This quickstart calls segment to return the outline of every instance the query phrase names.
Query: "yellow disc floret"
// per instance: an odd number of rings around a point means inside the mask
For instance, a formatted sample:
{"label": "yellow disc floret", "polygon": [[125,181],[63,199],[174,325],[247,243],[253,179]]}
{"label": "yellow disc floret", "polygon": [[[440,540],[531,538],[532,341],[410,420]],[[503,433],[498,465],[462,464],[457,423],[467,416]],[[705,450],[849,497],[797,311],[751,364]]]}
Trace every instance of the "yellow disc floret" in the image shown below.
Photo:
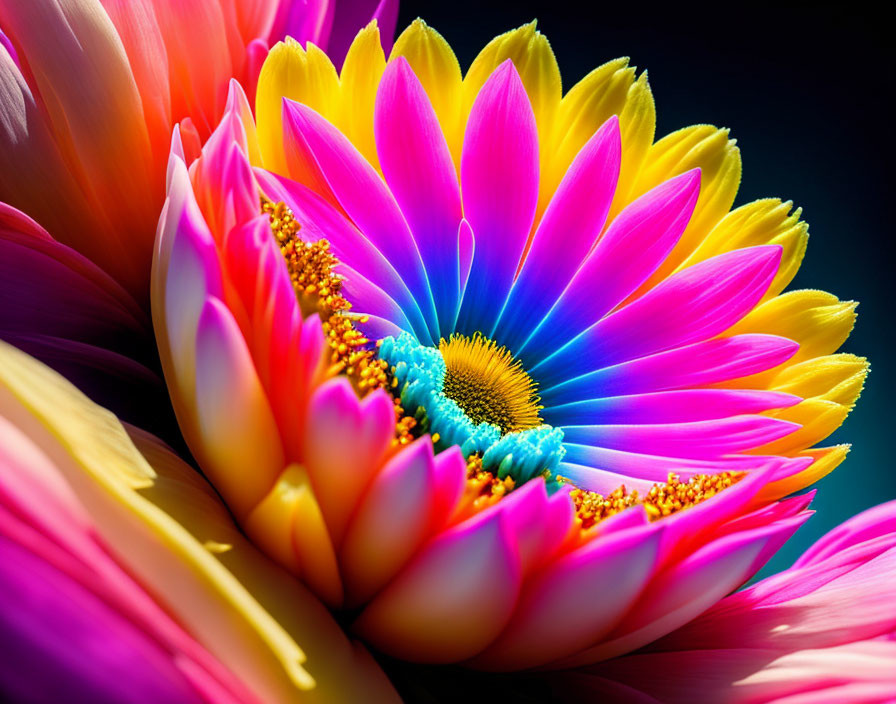
{"label": "yellow disc floret", "polygon": [[471,337],[454,334],[448,341],[442,339],[438,346],[447,368],[442,390],[445,396],[453,400],[474,423],[487,423],[497,426],[504,434],[538,427],[543,423],[538,413],[541,409],[536,391],[536,384],[507,349],[477,333]]}

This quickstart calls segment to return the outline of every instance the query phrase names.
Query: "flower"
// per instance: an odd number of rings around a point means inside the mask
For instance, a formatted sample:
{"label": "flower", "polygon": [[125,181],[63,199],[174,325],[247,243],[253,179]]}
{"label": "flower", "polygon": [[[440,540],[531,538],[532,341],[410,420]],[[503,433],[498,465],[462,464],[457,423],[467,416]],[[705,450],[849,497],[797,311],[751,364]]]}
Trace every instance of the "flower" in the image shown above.
{"label": "flower", "polygon": [[165,702],[398,702],[391,685],[361,645],[350,642],[321,605],[296,580],[265,557],[244,538],[208,484],[161,442],[141,430],[126,430],[111,413],[97,406],[59,375],[13,347],[0,342],[0,593],[5,599],[0,621],[3,643],[13,643],[0,663],[0,692],[16,701]]}
{"label": "flower", "polygon": [[[417,23],[398,40],[388,66],[373,26],[358,34],[339,76],[323,56],[288,43],[274,48],[261,72],[257,96],[258,131],[243,91],[233,82],[222,122],[192,163],[176,130],[153,267],[153,322],[177,418],[191,451],[248,536],[334,608],[351,610],[351,629],[386,654],[418,662],[457,663],[490,670],[582,666],[633,651],[687,623],[751,576],[808,516],[809,495],[777,500],[809,484],[841,461],[846,448],[807,449],[839,425],[861,389],[866,362],[850,355],[830,356],[852,327],[854,306],[817,292],[780,293],[797,268],[807,233],[789,204],[765,200],[726,215],[735,187],[733,147],[712,128],[686,130],[652,146],[652,105],[647,87],[616,63],[571,92],[596,123],[561,170],[553,143],[547,150],[562,178],[538,181],[539,134],[557,135],[550,90],[527,89],[515,66],[532,80],[551,76],[548,45],[530,26],[490,44],[468,74],[482,78],[468,102],[418,78],[406,55],[422,57],[424,77],[447,63],[439,37]],[[604,109],[620,113],[618,121],[593,108],[607,98],[605,80],[619,69],[627,89]],[[449,134],[464,134],[459,184]],[[551,307],[564,291],[574,290],[570,306]],[[347,135],[310,107],[317,101]],[[609,403],[586,394],[594,389],[613,394]],[[547,313],[551,325],[528,336]]]}
{"label": "flower", "polygon": [[[129,431],[54,372],[10,346],[0,343],[0,550],[0,592],[17,607],[0,610],[0,631],[17,644],[0,662],[0,692],[20,699],[39,700],[77,694],[92,701],[356,701],[395,702],[399,697],[360,645],[350,644],[333,621],[295,579],[269,561],[244,538],[205,480],[152,436],[133,428]],[[584,668],[506,676],[444,668],[389,667],[389,673],[410,692],[448,699],[473,691],[509,697],[545,695],[559,701],[581,701],[583,694],[596,693],[605,701],[768,702],[804,695],[806,702],[839,700],[886,701],[893,684],[893,562],[896,557],[896,503],[890,502],[846,522],[819,541],[790,569],[724,599],[689,624],[636,653]]]}
{"label": "flower", "polygon": [[201,2],[193,0],[75,0],[4,1],[0,3],[0,155],[0,200],[27,212],[61,241],[88,257],[127,288],[142,304],[146,298],[154,223],[163,199],[162,180],[172,126],[177,124],[196,150],[220,118],[229,79],[235,77],[251,87],[271,42],[288,35],[325,47],[331,35],[339,47],[372,17],[384,19],[390,38],[398,2],[384,0],[378,4],[359,0],[337,3],[324,1]]}

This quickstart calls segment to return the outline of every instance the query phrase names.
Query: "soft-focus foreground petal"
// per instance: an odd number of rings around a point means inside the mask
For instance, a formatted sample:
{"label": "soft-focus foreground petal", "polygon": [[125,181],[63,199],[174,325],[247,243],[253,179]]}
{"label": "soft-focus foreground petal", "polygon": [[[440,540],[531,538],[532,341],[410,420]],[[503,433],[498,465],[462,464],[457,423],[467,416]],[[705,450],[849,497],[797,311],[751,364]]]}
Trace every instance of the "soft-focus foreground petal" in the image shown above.
{"label": "soft-focus foreground petal", "polygon": [[56,241],[27,215],[0,202],[0,338],[21,348],[60,372],[91,397],[123,418],[158,432],[167,432],[166,400],[161,377],[153,369],[154,345],[148,319],[129,294],[108,275],[79,253]]}
{"label": "soft-focus foreground petal", "polygon": [[[43,527],[44,538],[56,537],[57,545],[47,545],[35,554],[50,563],[38,569],[64,571],[60,588],[80,589],[70,595],[108,620],[126,614],[139,639],[171,651],[171,643],[186,643],[205,665],[206,673],[174,654],[172,667],[183,668],[186,678],[208,701],[357,701],[362,691],[365,699],[392,701],[395,694],[365,650],[348,642],[322,606],[286,573],[258,553],[233,524],[229,514],[203,479],[152,436],[133,430],[136,447],[116,419],[46,367],[5,344],[0,349],[0,417],[16,442],[2,444],[14,461],[37,473],[12,480],[12,488],[31,492],[24,503],[13,503],[19,521],[26,518]],[[83,638],[86,624],[73,618],[61,624],[43,617],[27,626],[32,637],[59,638],[53,628],[70,628]],[[38,497],[41,477],[56,491]],[[72,663],[61,659],[60,669]],[[130,678],[136,688],[141,680]]]}
{"label": "soft-focus foreground petal", "polygon": [[0,50],[0,114],[0,199],[26,211],[61,241],[88,257],[122,284],[144,306],[146,302],[153,229],[163,197],[162,179],[172,127],[180,124],[195,150],[210,134],[223,113],[230,79],[240,80],[254,97],[257,75],[271,45],[287,36],[326,48],[332,36],[341,62],[352,36],[372,20],[379,20],[389,41],[394,31],[398,3],[394,0],[334,2],[327,0],[46,0],[0,2],[0,25],[5,33]]}
{"label": "soft-focus foreground petal", "polygon": [[665,702],[779,702],[890,701],[896,688],[896,610],[892,607],[896,592],[896,502],[889,502],[856,516],[817,541],[793,567],[730,596],[687,625],[650,645],[643,651],[587,668],[588,675],[615,680]]}

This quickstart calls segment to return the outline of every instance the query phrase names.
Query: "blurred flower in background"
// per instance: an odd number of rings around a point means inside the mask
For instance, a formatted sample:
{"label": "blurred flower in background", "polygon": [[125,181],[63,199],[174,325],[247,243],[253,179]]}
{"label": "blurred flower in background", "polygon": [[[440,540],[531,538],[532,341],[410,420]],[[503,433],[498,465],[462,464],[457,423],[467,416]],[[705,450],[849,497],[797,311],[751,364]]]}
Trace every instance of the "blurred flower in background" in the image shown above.
{"label": "blurred flower in background", "polygon": [[164,195],[164,175],[173,125],[177,125],[195,153],[221,117],[229,79],[236,78],[251,90],[270,45],[289,34],[319,53],[329,45],[335,56],[343,56],[352,36],[372,19],[383,23],[387,45],[394,32],[398,2],[305,0],[217,1],[193,0],[1,0],[0,5],[0,271],[0,338],[21,347],[71,378],[79,387],[126,419],[166,433],[164,393],[147,313],[152,241]]}

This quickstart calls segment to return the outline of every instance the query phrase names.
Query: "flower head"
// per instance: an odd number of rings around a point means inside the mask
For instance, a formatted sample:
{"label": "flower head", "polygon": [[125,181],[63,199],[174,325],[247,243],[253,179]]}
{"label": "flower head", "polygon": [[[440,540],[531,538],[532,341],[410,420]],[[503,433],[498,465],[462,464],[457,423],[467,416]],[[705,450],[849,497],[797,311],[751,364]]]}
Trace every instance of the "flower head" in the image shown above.
{"label": "flower head", "polygon": [[358,34],[339,75],[323,56],[289,43],[274,48],[261,74],[257,99],[258,130],[240,87],[233,83],[223,120],[194,162],[175,133],[154,263],[152,316],[179,422],[195,457],[249,535],[333,607],[353,609],[352,629],[389,654],[427,662],[459,662],[496,670],[588,664],[636,649],[693,618],[751,576],[806,517],[809,495],[776,501],[837,465],[844,448],[807,449],[839,424],[862,386],[864,359],[830,356],[852,326],[852,306],[815,291],[778,295],[796,270],[807,234],[789,205],[764,200],[727,214],[737,183],[737,152],[715,128],[688,129],[652,145],[652,103],[646,83],[618,62],[599,70],[561,101],[549,46],[530,26],[494,42],[460,83],[439,36],[417,23],[397,42],[388,66],[373,27]]}

